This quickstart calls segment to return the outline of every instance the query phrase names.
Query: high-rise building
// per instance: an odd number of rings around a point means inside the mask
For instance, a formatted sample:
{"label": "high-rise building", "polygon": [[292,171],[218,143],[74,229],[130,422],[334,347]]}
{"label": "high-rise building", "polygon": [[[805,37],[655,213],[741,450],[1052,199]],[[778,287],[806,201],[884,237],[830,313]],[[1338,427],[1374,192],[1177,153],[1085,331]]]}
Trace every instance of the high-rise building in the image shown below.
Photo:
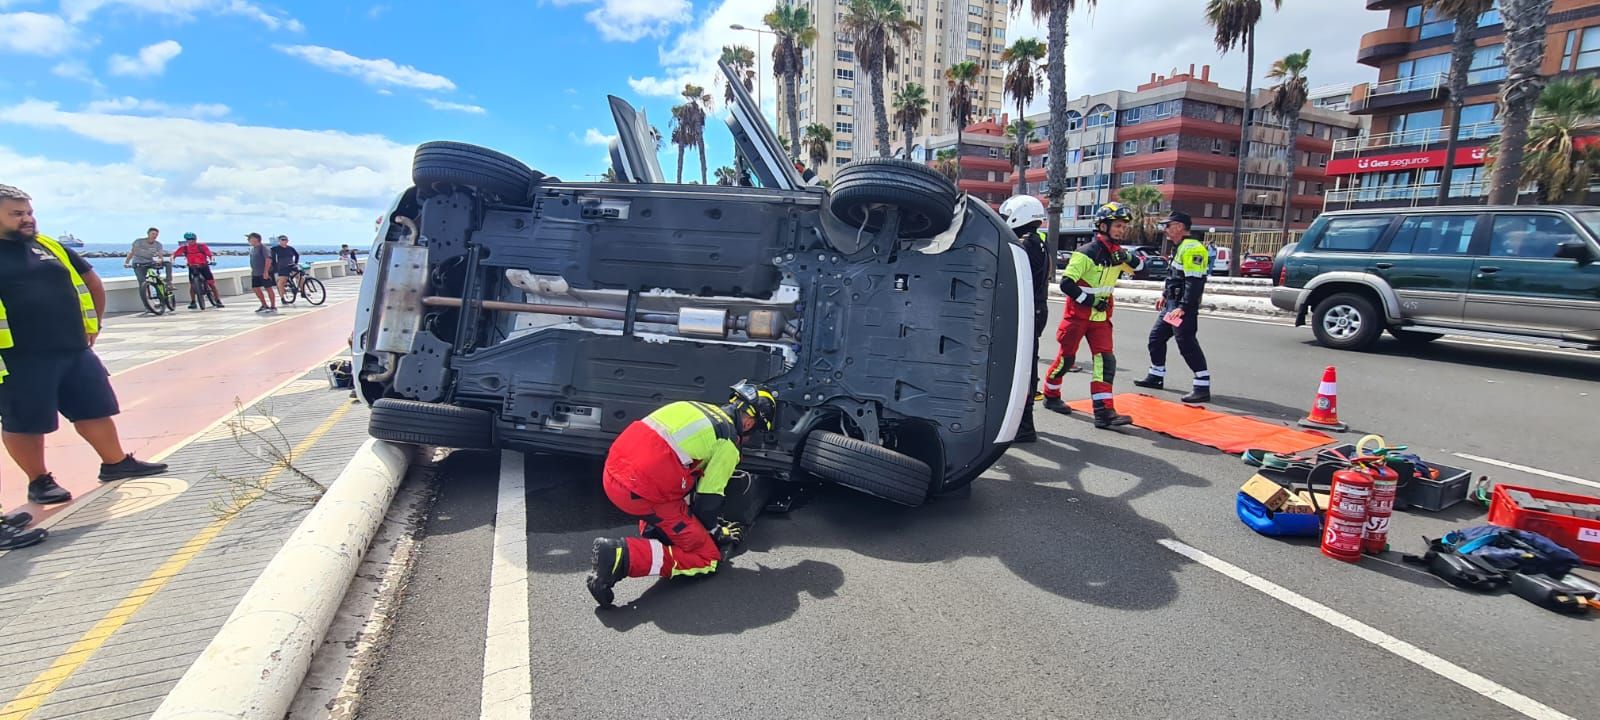
{"label": "high-rise building", "polygon": [[[929,100],[926,116],[910,140],[911,146],[926,146],[929,137],[951,133],[947,69],[954,64],[969,59],[983,68],[973,90],[975,119],[998,116],[1002,112],[1004,67],[999,59],[1008,43],[1006,31],[1009,0],[902,0],[910,18],[921,26],[909,46],[894,47],[894,64],[885,71],[883,88],[892,154],[903,153],[908,140],[894,119],[893,96],[908,82],[922,84]],[[793,4],[811,11],[818,34],[816,44],[805,55],[805,71],[797,89],[800,128],[818,122],[831,130],[834,138],[829,161],[816,170],[821,178],[831,179],[834,169],[853,160],[876,155],[875,127],[869,77],[856,61],[853,39],[841,30],[848,0],[793,0]],[[779,92],[778,127],[786,133],[786,101]]]}
{"label": "high-rise building", "polygon": [[[1335,142],[1329,172],[1335,181],[1325,200],[1327,209],[1436,205],[1448,136],[1446,109],[1454,22],[1424,11],[1417,0],[1365,0],[1366,9],[1385,12],[1385,27],[1363,35],[1355,59],[1378,70],[1377,83],[1356,86],[1350,98],[1351,112],[1371,116],[1371,133]],[[1500,132],[1495,99],[1507,72],[1504,56],[1504,29],[1497,5],[1478,19],[1474,35],[1476,48],[1468,76],[1462,116],[1457,124],[1458,145],[1448,204],[1482,204],[1487,193],[1486,147]],[[1542,74],[1551,77],[1600,74],[1600,0],[1554,0],[1547,22]]]}

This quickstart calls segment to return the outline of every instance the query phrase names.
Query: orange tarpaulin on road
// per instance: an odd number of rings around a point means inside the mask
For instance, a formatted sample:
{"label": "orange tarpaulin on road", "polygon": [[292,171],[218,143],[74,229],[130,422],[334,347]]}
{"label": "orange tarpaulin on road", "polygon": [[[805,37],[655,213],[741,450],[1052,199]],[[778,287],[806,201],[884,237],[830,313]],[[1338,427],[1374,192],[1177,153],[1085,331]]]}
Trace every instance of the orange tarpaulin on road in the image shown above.
{"label": "orange tarpaulin on road", "polygon": [[[1135,426],[1184,440],[1213,447],[1228,453],[1237,454],[1249,449],[1260,449],[1281,454],[1294,454],[1330,443],[1333,438],[1320,432],[1295,429],[1253,418],[1225,414],[1201,407],[1166,401],[1140,394],[1122,394],[1114,397],[1118,412],[1131,416]],[[1068,403],[1074,410],[1092,414],[1092,402],[1088,399]]]}

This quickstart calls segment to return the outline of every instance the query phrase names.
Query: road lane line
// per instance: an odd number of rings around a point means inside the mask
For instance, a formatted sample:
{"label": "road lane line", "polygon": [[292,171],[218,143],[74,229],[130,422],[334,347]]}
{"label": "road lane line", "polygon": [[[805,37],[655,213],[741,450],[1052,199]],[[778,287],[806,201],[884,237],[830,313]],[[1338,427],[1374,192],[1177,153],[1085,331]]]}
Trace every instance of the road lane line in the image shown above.
{"label": "road lane line", "polygon": [[1392,654],[1535,720],[1576,720],[1570,716],[1419,648],[1314,601],[1179,541],[1164,539],[1157,541],[1168,549],[1263,593],[1332,626],[1372,644]]}
{"label": "road lane line", "polygon": [[1593,481],[1513,463],[1465,453],[1453,453],[1456,457],[1515,470],[1530,474],[1587,486],[1600,489],[1600,482]]}
{"label": "road lane line", "polygon": [[[115,606],[0,710],[0,720],[23,720],[40,708],[50,696],[93,656],[110,638],[211,543],[241,512],[234,512],[214,520],[193,536]],[[339,406],[290,451],[289,459],[298,458],[313,447],[353,406],[347,403]],[[263,476],[261,482],[263,487],[272,483],[288,468],[280,464]],[[261,495],[259,491],[240,505],[240,510]]]}
{"label": "road lane line", "polygon": [[495,526],[485,652],[483,664],[480,712],[481,720],[525,720],[531,716],[531,668],[527,532],[524,455],[517,451],[502,451]]}
{"label": "road lane line", "polygon": [[[316,310],[276,318],[240,332],[215,339],[202,344],[180,350],[110,374],[110,377],[114,378],[169,359],[178,356],[196,352],[214,345],[247,335],[271,326],[316,314]],[[318,310],[331,309],[352,301],[354,298],[319,307]]]}

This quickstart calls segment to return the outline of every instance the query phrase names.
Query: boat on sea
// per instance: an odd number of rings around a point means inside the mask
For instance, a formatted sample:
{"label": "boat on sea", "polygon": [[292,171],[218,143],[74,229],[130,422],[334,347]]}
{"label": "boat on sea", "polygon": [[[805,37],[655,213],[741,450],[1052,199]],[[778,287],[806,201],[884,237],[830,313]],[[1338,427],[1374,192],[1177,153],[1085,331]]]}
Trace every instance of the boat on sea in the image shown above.
{"label": "boat on sea", "polygon": [[71,234],[65,234],[56,239],[62,246],[76,249],[84,247],[84,243]]}

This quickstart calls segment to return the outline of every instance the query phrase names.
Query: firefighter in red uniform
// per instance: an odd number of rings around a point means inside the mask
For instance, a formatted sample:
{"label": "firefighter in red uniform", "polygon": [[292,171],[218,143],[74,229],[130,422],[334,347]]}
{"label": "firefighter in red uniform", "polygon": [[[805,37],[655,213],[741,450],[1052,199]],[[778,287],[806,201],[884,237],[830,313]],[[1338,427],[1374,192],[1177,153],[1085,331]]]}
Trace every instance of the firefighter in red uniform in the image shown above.
{"label": "firefighter in red uniform", "polygon": [[1112,385],[1116,370],[1111,317],[1114,308],[1112,294],[1117,281],[1123,274],[1137,271],[1143,265],[1143,259],[1120,246],[1133,219],[1130,211],[1120,203],[1112,202],[1101,207],[1095,215],[1096,227],[1093,239],[1078,248],[1072,255],[1063,273],[1060,287],[1067,300],[1063,318],[1056,334],[1061,348],[1044,381],[1045,408],[1068,415],[1071,411],[1061,399],[1061,380],[1073,356],[1068,353],[1086,338],[1092,357],[1093,374],[1090,384],[1094,410],[1094,424],[1098,429],[1131,424],[1131,417],[1117,414],[1112,397]]}
{"label": "firefighter in red uniform", "polygon": [[602,606],[610,606],[614,598],[613,587],[622,577],[672,577],[715,573],[724,549],[742,540],[742,525],[719,518],[728,482],[740,459],[738,442],[754,430],[772,431],[778,402],[774,392],[744,380],[733,387],[731,400],[723,406],[689,401],[672,402],[628,426],[611,446],[604,468],[603,485],[608,498],[622,511],[641,518],[641,537],[620,539],[598,538],[593,543],[593,571],[585,581],[589,591]]}

